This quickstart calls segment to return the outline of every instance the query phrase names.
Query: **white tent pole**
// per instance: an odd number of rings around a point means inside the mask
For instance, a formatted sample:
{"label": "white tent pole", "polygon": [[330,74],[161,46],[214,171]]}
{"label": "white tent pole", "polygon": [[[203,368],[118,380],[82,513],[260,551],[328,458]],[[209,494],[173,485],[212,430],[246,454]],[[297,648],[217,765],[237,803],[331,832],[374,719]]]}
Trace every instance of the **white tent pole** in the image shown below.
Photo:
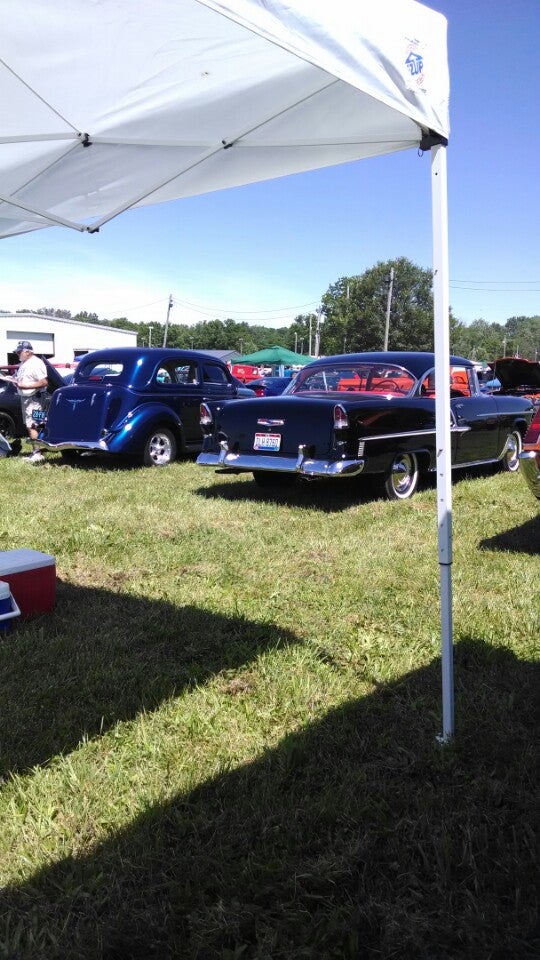
{"label": "white tent pole", "polygon": [[438,548],[440,571],[441,633],[442,649],[442,733],[438,740],[444,743],[454,736],[454,692],[452,624],[452,584],[451,575],[452,553],[451,420],[450,396],[449,289],[448,222],[446,147],[436,143],[431,149],[433,251],[434,335],[435,346],[436,426],[438,533]]}

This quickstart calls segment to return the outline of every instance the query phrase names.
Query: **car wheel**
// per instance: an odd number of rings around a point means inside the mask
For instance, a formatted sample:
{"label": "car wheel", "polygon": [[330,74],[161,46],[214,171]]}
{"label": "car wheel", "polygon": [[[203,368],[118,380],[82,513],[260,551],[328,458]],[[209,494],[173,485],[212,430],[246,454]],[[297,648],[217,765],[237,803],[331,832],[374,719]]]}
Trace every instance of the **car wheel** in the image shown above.
{"label": "car wheel", "polygon": [[253,471],[253,479],[258,486],[262,488],[284,488],[292,486],[297,480],[296,476],[286,473],[267,471]]}
{"label": "car wheel", "polygon": [[522,448],[522,438],[520,432],[517,430],[509,434],[506,441],[505,450],[502,460],[502,468],[506,471],[513,473],[518,471],[519,467],[519,458]]}
{"label": "car wheel", "polygon": [[157,427],[148,437],[145,446],[143,456],[143,462],[145,466],[152,466],[161,467],[169,465],[176,458],[177,446],[176,440],[172,432],[166,428],[162,427]]}
{"label": "car wheel", "polygon": [[5,412],[0,412],[0,433],[7,439],[15,437],[16,430],[15,429],[15,424],[11,416]]}
{"label": "car wheel", "polygon": [[417,458],[414,453],[403,453],[397,455],[394,459],[385,481],[385,491],[388,498],[392,500],[404,500],[410,498],[414,493],[418,485],[419,477],[419,471]]}

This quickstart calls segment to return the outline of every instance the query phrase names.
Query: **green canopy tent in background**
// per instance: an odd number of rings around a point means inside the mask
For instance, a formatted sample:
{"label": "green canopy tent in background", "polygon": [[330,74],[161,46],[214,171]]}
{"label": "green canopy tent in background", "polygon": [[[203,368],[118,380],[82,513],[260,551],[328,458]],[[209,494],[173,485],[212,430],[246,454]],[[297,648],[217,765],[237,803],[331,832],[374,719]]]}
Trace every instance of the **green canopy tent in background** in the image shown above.
{"label": "green canopy tent in background", "polygon": [[257,351],[251,354],[240,357],[236,362],[242,363],[271,365],[279,369],[279,376],[283,376],[284,366],[303,366],[312,361],[314,357],[296,353],[280,346],[273,346],[273,347]]}

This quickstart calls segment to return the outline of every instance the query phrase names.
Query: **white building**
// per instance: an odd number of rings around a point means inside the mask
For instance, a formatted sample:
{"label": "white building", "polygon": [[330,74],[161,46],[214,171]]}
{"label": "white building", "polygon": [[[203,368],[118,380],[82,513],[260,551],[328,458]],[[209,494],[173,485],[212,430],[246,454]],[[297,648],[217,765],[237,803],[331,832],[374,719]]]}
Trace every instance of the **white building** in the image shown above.
{"label": "white building", "polygon": [[71,364],[76,357],[93,350],[111,347],[128,347],[137,345],[137,335],[135,331],[129,331],[105,325],[96,324],[29,313],[0,313],[0,364],[15,363],[19,361],[13,352],[18,342],[23,339],[31,342],[36,353],[45,357],[51,362],[59,366]]}

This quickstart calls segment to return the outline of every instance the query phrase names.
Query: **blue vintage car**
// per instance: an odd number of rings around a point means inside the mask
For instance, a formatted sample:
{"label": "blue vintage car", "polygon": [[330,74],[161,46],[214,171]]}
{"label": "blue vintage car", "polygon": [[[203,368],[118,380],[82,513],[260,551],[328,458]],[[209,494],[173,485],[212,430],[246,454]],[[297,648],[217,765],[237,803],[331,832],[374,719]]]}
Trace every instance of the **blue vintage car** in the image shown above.
{"label": "blue vintage car", "polygon": [[62,387],[54,393],[45,425],[40,435],[40,443],[46,449],[60,452],[66,460],[85,452],[137,456],[146,466],[165,466],[175,459],[178,453],[197,452],[203,446],[199,412],[201,403],[234,400],[238,394],[238,389],[227,367],[218,359],[197,351],[133,347],[101,350],[87,354],[77,366],[72,384]]}
{"label": "blue vintage car", "polygon": [[[368,474],[380,476],[388,498],[405,500],[415,492],[421,474],[436,469],[434,354],[385,352],[333,356],[320,359],[304,367],[283,394],[235,404],[203,404],[201,422],[206,439],[197,463],[235,473],[250,472],[260,486],[287,485],[296,479],[334,478]],[[445,388],[451,391],[452,466],[461,467],[499,461],[505,470],[517,472],[523,437],[532,418],[534,404],[522,397],[481,394],[473,362],[453,355]]]}

